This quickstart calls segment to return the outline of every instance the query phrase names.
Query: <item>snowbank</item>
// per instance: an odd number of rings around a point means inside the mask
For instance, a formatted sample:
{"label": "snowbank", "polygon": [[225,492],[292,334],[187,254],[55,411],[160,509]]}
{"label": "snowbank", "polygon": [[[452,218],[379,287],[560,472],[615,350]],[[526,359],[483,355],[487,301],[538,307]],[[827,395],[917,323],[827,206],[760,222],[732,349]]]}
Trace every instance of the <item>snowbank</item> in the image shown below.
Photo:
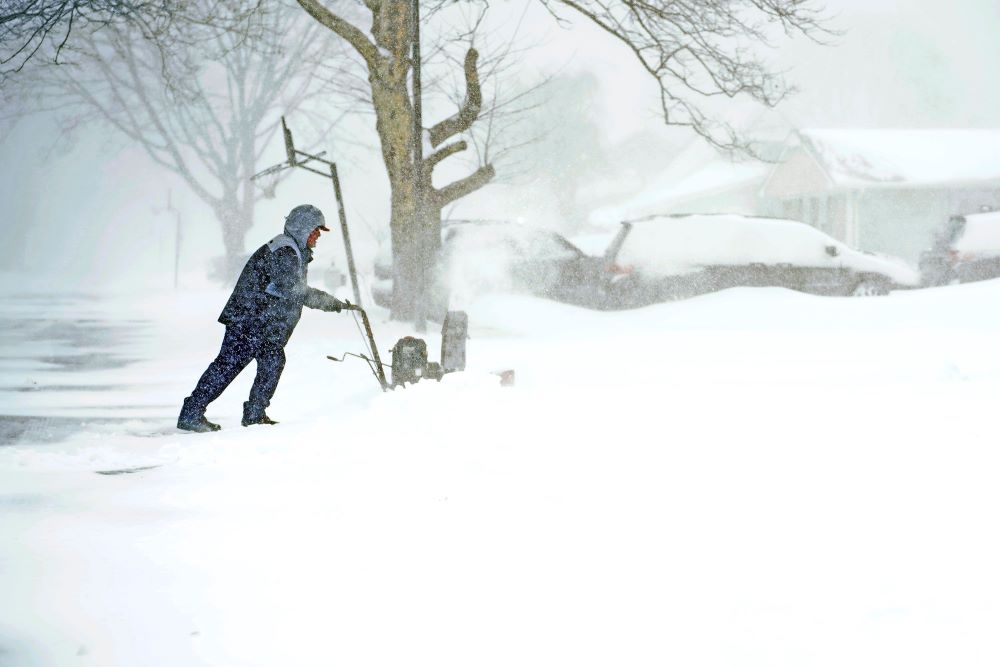
{"label": "snowbank", "polygon": [[[222,328],[212,323],[223,294],[181,295],[63,306],[71,319],[147,319],[146,335],[118,342],[115,349],[140,360],[87,382],[143,383],[122,394],[89,391],[89,416],[114,416],[122,399],[146,404],[140,418],[88,426],[59,442],[0,446],[0,647],[5,665],[539,665],[991,665],[1000,659],[997,643],[1000,544],[989,529],[1000,495],[993,403],[1000,387],[998,280],[866,299],[819,298],[778,289],[739,289],[623,313],[595,312],[525,297],[489,297],[470,307],[469,372],[384,395],[361,363],[334,364],[324,355],[361,348],[351,317],[307,312],[289,346],[286,373],[271,410],[280,426],[241,429],[237,419],[250,379],[243,376],[209,411],[225,428],[206,435],[178,434],[170,427],[180,401],[217,348]],[[5,411],[33,408],[40,414],[64,415],[63,392],[20,392]],[[373,310],[373,324],[383,350],[408,329]],[[4,304],[5,321],[37,318],[45,305]],[[517,386],[502,389],[492,371],[515,368]],[[2,380],[13,387],[22,372],[0,364]],[[156,465],[132,474],[94,473]]]}

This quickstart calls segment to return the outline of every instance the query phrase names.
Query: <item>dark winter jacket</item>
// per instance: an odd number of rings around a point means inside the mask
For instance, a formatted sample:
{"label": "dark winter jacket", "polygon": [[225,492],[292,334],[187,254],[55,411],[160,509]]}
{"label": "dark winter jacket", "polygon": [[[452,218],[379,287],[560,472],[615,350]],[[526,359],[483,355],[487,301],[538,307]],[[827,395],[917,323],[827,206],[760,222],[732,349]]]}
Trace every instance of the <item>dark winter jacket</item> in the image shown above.
{"label": "dark winter jacket", "polygon": [[[331,311],[339,311],[344,304],[331,295],[307,285],[307,265],[312,259],[312,251],[304,244],[309,232],[296,238],[287,233],[279,235],[261,247],[250,257],[239,278],[231,296],[219,317],[220,322],[227,325],[262,326],[268,342],[284,346],[300,319],[303,306]],[[286,232],[299,230],[290,230],[286,224]]]}

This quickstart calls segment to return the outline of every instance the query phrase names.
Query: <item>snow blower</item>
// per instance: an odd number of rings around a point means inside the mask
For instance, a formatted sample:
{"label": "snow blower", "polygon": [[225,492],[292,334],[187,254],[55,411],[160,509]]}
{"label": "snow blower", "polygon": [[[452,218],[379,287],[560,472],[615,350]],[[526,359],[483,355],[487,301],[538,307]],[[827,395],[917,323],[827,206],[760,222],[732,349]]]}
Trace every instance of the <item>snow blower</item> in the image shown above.
{"label": "snow blower", "polygon": [[387,382],[379,355],[370,322],[365,311],[357,305],[349,304],[347,309],[361,313],[364,330],[358,329],[365,341],[369,354],[344,353],[340,359],[327,355],[329,360],[340,362],[350,355],[359,358],[367,363],[384,391],[426,379],[441,380],[445,374],[464,370],[466,363],[466,341],[468,337],[468,315],[462,311],[448,311],[442,326],[440,362],[429,361],[426,340],[409,336],[399,339],[391,350],[392,358],[391,369],[391,382]]}

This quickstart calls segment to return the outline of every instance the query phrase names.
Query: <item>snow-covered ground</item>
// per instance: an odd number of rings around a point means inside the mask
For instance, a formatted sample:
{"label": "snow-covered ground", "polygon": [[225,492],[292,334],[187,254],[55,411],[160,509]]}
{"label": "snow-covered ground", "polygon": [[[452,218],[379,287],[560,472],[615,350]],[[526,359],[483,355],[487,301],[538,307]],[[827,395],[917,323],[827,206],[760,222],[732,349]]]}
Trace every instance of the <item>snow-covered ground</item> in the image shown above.
{"label": "snow-covered ground", "polygon": [[[363,362],[328,362],[325,355],[363,349],[352,317],[308,311],[288,348],[288,365],[270,412],[280,426],[240,428],[240,409],[252,377],[246,372],[208,412],[224,430],[199,436],[171,430],[180,402],[219,347],[223,328],[213,321],[226,295],[181,293],[95,299],[3,298],[0,367],[0,559],[0,665],[522,666],[639,665],[996,665],[1000,660],[1000,540],[995,533],[1000,496],[996,401],[1000,393],[1000,280],[865,299],[820,298],[779,290],[739,289],[634,311],[596,312],[521,297],[490,297],[470,307],[469,371],[383,395]],[[383,352],[408,330],[376,313],[373,324]],[[516,369],[516,386],[503,389],[491,371]],[[94,472],[149,467],[129,475]]]}

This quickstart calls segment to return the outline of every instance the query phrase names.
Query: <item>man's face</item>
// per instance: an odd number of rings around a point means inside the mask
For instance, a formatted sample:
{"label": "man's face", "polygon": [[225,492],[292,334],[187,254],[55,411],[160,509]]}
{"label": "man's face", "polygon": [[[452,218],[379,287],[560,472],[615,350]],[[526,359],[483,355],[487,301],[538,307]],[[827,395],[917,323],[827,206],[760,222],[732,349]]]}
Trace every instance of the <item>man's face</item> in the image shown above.
{"label": "man's face", "polygon": [[321,229],[317,226],[310,234],[307,238],[307,248],[314,248],[319,238],[321,233]]}

